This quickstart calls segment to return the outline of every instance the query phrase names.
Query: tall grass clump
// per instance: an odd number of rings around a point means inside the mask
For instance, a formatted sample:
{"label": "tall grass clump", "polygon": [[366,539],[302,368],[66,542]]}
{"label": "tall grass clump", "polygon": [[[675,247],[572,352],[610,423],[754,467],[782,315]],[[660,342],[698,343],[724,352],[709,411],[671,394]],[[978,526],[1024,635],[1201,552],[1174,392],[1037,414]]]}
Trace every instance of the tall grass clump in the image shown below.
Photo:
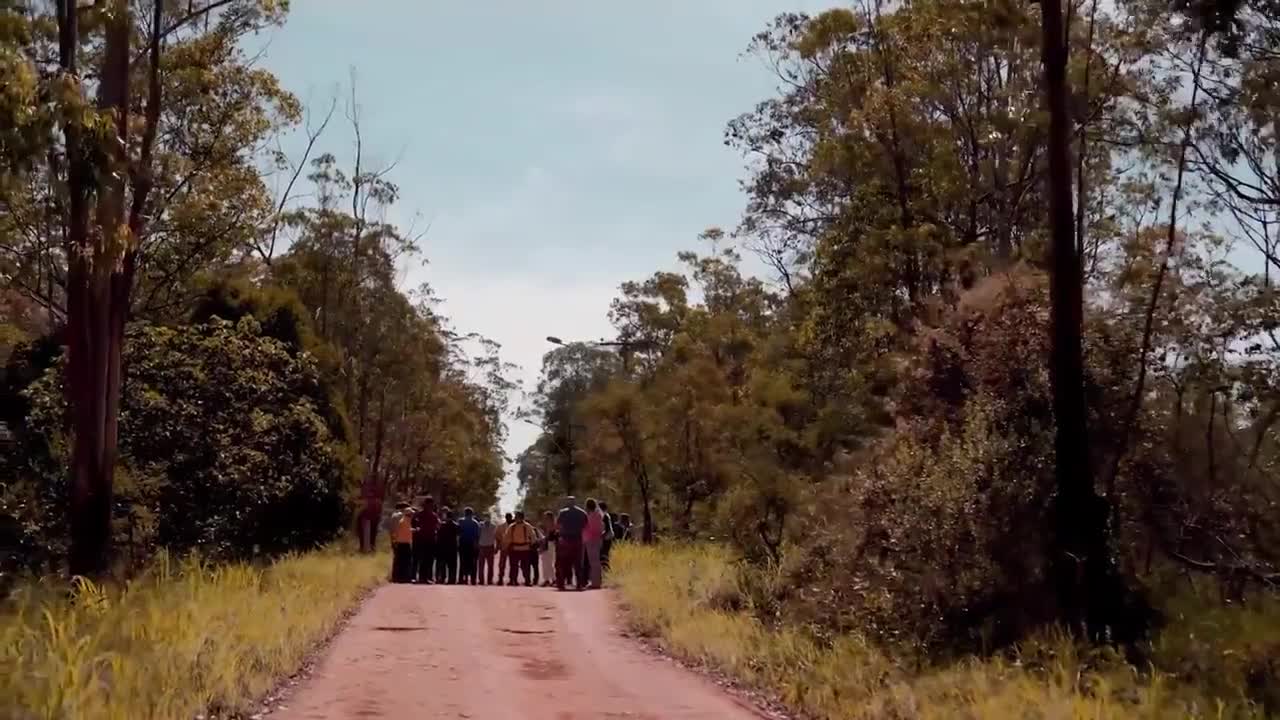
{"label": "tall grass clump", "polygon": [[0,610],[0,717],[16,719],[138,720],[230,715],[245,712],[279,680],[298,669],[309,651],[327,636],[362,594],[385,577],[384,556],[358,556],[334,550],[286,557],[268,566],[215,565],[195,560],[176,562],[162,556],[146,573],[116,588],[80,581],[71,588],[39,584],[19,589]]}
{"label": "tall grass clump", "polygon": [[1174,718],[1250,719],[1271,717],[1280,707],[1272,705],[1265,688],[1280,687],[1276,669],[1280,662],[1280,606],[1269,600],[1212,614],[1194,613],[1195,620],[1173,621],[1153,642],[1143,667],[1132,666],[1112,650],[1082,648],[1063,634],[1044,633],[1005,653],[922,664],[919,657],[901,657],[854,632],[824,637],[761,612],[751,590],[762,570],[740,564],[727,548],[707,545],[620,546],[611,559],[611,571],[635,628],[658,639],[670,652],[684,660],[719,671],[773,695],[796,711],[823,719],[921,719],[1116,720]]}

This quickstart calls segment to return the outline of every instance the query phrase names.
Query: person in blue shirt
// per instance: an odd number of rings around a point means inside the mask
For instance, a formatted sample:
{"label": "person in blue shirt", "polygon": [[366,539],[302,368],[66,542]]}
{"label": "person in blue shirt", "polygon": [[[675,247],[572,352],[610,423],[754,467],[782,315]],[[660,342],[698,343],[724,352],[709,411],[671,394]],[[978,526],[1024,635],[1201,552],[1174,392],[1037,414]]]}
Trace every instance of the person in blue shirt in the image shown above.
{"label": "person in blue shirt", "polygon": [[462,519],[458,522],[459,534],[459,557],[460,561],[459,580],[460,584],[467,584],[476,585],[478,580],[478,569],[477,565],[481,532],[481,524],[475,519],[473,507],[465,507]]}

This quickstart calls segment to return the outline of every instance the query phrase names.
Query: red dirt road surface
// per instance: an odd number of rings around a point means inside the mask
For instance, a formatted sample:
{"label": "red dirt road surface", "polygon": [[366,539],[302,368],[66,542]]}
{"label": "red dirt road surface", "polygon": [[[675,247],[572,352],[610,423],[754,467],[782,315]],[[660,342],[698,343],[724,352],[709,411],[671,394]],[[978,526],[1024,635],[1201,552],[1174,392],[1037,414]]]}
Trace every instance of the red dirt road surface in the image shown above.
{"label": "red dirt road surface", "polygon": [[658,656],[625,637],[610,591],[566,592],[537,588],[388,585],[377,590],[330,646],[313,674],[269,716],[273,720],[308,720],[464,718],[474,720],[758,720],[766,716],[707,679]]}

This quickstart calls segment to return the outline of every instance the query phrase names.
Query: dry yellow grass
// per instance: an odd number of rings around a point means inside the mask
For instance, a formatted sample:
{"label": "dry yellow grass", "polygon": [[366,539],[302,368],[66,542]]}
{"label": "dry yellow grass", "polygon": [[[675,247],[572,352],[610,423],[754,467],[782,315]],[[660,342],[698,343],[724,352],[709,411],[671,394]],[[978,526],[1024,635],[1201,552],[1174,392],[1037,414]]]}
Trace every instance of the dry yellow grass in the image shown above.
{"label": "dry yellow grass", "polygon": [[357,556],[335,550],[285,558],[267,568],[242,565],[211,566],[194,562],[172,563],[162,558],[148,573],[120,588],[103,588],[85,582],[72,591],[39,585],[22,589],[0,613],[0,717],[18,719],[130,720],[192,718],[205,713],[228,714],[246,711],[279,680],[298,669],[309,651],[328,634],[365,591],[385,579],[387,561],[384,556]]}
{"label": "dry yellow grass", "polygon": [[[740,576],[727,550],[710,546],[628,546],[619,548],[611,559],[611,573],[620,588],[635,627],[660,639],[670,651],[688,661],[712,667],[777,696],[790,707],[815,717],[834,719],[891,718],[932,720],[978,718],[1033,720],[1116,720],[1180,718],[1263,718],[1264,711],[1240,692],[1178,682],[1174,675],[1151,669],[1141,673],[1114,657],[1083,657],[1066,637],[1048,637],[1029,642],[1019,657],[976,658],[923,671],[911,670],[857,637],[842,637],[830,647],[821,645],[799,630],[768,628],[748,612],[724,610],[725,599],[741,595]],[[1280,632],[1280,611],[1268,604],[1265,619],[1256,613],[1252,621],[1213,619],[1216,628],[1243,621],[1251,633]],[[1197,629],[1174,625],[1156,645],[1156,657],[1184,652],[1164,645],[1177,646]],[[1209,656],[1231,658],[1232,648],[1210,648]],[[1226,674],[1205,666],[1202,671],[1221,684]]]}

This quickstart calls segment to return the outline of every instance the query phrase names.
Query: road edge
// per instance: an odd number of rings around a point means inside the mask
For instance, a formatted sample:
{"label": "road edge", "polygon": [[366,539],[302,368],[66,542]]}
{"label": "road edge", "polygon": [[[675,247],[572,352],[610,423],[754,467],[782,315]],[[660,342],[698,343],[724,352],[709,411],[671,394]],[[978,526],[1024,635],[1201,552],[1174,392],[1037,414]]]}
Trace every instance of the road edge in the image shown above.
{"label": "road edge", "polygon": [[797,713],[774,694],[767,690],[746,682],[707,663],[697,662],[683,657],[671,650],[660,636],[641,630],[632,620],[630,611],[620,591],[612,593],[612,602],[615,612],[622,622],[622,637],[636,644],[649,654],[658,656],[692,673],[705,677],[718,687],[740,707],[753,713],[763,720],[815,720],[807,716]]}
{"label": "road edge", "polygon": [[270,691],[254,703],[257,709],[248,714],[235,714],[222,717],[218,720],[266,720],[276,711],[282,709],[297,690],[312,677],[315,671],[335,641],[348,627],[355,616],[361,611],[372,595],[387,583],[383,582],[369,587],[343,612],[329,633],[314,644],[307,653],[298,669],[291,674],[280,679]]}

